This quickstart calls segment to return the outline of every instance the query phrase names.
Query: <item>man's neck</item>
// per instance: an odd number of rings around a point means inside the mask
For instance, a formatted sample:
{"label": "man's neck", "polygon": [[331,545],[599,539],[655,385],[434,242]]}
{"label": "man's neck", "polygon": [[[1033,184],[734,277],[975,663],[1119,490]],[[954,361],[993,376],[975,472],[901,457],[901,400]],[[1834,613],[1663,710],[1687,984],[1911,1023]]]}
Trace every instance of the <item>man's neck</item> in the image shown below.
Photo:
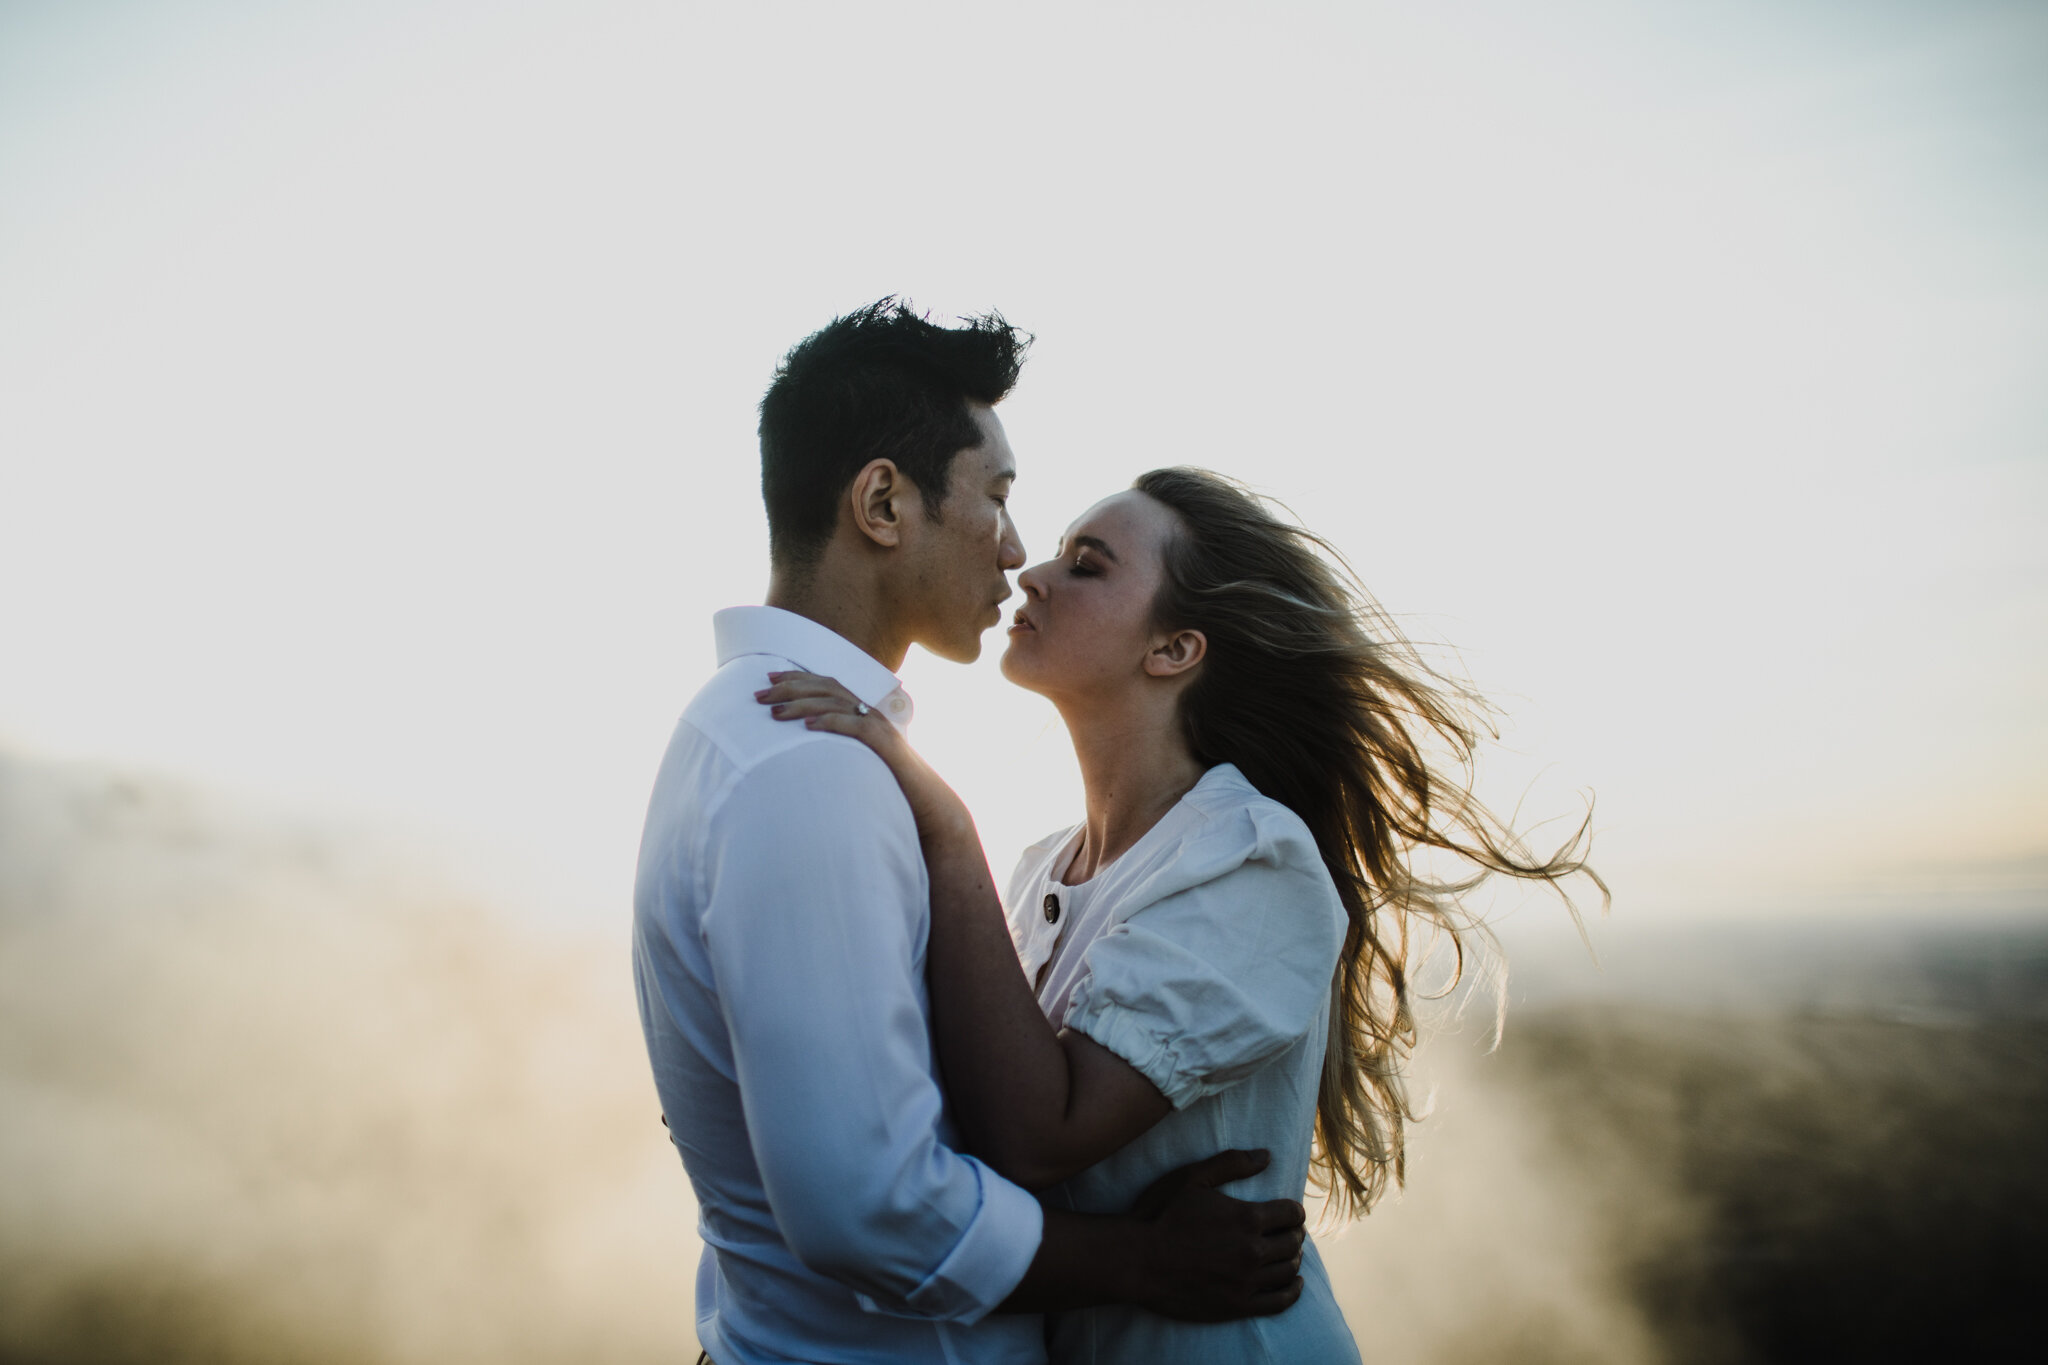
{"label": "man's neck", "polygon": [[863,650],[893,673],[900,672],[909,644],[885,607],[883,595],[867,582],[865,575],[835,572],[831,564],[820,564],[805,574],[792,573],[779,566],[772,570],[765,605],[795,613],[831,630]]}

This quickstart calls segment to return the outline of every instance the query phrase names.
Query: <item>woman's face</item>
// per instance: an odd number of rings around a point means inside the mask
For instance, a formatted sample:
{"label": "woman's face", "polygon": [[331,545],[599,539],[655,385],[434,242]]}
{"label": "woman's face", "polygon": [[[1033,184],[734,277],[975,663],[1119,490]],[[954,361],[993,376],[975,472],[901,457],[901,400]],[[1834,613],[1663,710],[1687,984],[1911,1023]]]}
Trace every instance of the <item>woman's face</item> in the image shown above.
{"label": "woman's face", "polygon": [[1175,529],[1175,517],[1164,505],[1134,489],[1098,502],[1068,528],[1051,560],[1024,569],[1017,580],[1026,600],[1015,614],[1001,663],[1005,677],[1022,687],[1055,698],[1100,694],[1142,684],[1145,658],[1158,637],[1152,618],[1153,605],[1164,578],[1164,555]]}

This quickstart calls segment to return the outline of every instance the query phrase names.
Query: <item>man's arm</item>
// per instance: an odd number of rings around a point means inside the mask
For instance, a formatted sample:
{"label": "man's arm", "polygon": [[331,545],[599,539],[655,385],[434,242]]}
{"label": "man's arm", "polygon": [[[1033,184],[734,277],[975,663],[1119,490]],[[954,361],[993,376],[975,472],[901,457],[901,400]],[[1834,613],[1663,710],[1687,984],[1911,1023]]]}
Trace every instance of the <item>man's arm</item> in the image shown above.
{"label": "man's arm", "polygon": [[916,953],[924,868],[911,819],[895,782],[872,754],[854,744],[818,739],[768,759],[740,780],[713,816],[699,874],[705,879],[704,942],[730,1043],[752,1151],[780,1232],[799,1261],[894,1311],[958,1321],[974,1321],[1014,1290],[1039,1248],[1043,1214],[1031,1196],[938,1141],[943,1103],[933,1074]]}

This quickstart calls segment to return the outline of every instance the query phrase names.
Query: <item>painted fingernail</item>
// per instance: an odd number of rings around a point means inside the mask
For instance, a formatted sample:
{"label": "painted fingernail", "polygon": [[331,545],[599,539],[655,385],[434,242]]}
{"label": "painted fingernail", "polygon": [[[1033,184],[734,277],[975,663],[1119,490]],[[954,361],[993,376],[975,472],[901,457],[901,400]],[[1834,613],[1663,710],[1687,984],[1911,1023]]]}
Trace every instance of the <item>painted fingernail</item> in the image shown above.
{"label": "painted fingernail", "polygon": [[786,707],[782,704],[776,704],[771,707],[771,714],[778,718],[782,717],[786,711]]}

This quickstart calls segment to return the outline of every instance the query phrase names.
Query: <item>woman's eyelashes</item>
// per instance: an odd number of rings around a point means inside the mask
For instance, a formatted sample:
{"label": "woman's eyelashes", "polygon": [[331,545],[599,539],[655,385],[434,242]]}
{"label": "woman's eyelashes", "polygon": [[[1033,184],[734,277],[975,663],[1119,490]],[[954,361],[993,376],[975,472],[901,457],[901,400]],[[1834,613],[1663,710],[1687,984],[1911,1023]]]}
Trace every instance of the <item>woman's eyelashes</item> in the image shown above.
{"label": "woman's eyelashes", "polygon": [[1070,554],[1061,546],[1055,546],[1055,561],[1065,564],[1068,575],[1072,577],[1090,577],[1101,576],[1101,568],[1086,558],[1087,546],[1079,547]]}

